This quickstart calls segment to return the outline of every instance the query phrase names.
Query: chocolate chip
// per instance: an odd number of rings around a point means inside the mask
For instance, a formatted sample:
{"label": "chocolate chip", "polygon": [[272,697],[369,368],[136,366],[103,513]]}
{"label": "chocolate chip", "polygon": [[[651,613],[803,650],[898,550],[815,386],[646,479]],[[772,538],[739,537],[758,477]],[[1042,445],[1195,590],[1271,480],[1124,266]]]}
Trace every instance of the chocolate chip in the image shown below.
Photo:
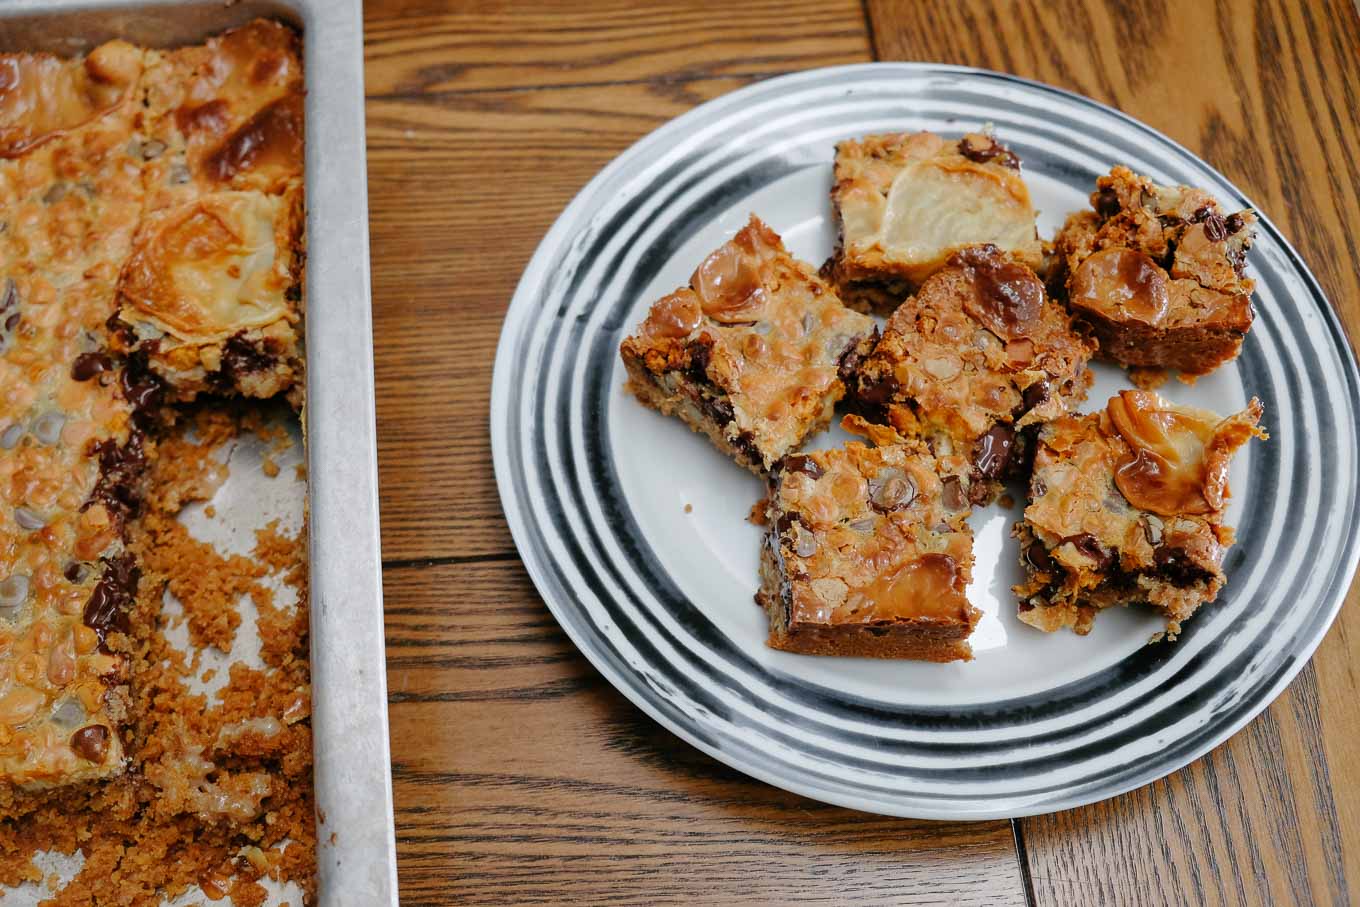
{"label": "chocolate chip", "polygon": [[83,622],[97,633],[102,642],[109,630],[116,629],[127,630],[127,610],[134,601],[141,573],[128,553],[116,557],[103,559],[104,572],[86,604],[83,613]]}
{"label": "chocolate chip", "polygon": [[1113,555],[1103,549],[1095,537],[1088,533],[1082,533],[1062,539],[1062,543],[1072,544],[1077,551],[1096,562],[1096,569],[1105,570],[1113,561]]}
{"label": "chocolate chip", "polygon": [[838,376],[842,382],[849,386],[864,357],[860,350],[862,342],[870,350],[876,344],[880,333],[876,326],[868,338],[858,337],[852,338],[838,358]]}
{"label": "chocolate chip", "polygon": [[690,378],[698,382],[708,382],[707,367],[711,358],[713,342],[709,339],[703,337],[690,341],[685,348],[690,360],[686,372]]}
{"label": "chocolate chip", "polygon": [[1209,215],[1203,222],[1206,236],[1211,242],[1221,242],[1225,240],[1229,234],[1224,219],[1216,213]]}
{"label": "chocolate chip", "polygon": [[1051,572],[1054,566],[1050,553],[1042,543],[1036,540],[1027,546],[1024,550],[1024,557],[1026,562],[1032,569],[1047,572]]}
{"label": "chocolate chip", "polygon": [[724,397],[701,397],[699,401],[701,409],[718,425],[725,426],[734,419],[734,411],[729,401]]}
{"label": "chocolate chip", "polygon": [[959,153],[969,159],[979,163],[994,161],[1003,166],[1012,169],[1019,169],[1020,162],[1017,156],[1009,149],[990,136],[967,136],[958,143]]}
{"label": "chocolate chip", "polygon": [[138,482],[146,464],[144,436],[139,429],[134,428],[125,444],[120,446],[112,439],[107,439],[91,444],[90,453],[98,460],[100,471],[94,487],[85,506],[87,508],[93,503],[100,503],[114,515],[122,519],[138,511],[139,503]]}
{"label": "chocolate chip", "polygon": [[776,535],[786,535],[797,525],[801,525],[801,514],[796,511],[786,511],[779,516],[775,523]]}
{"label": "chocolate chip", "polygon": [[1213,207],[1209,205],[1204,205],[1197,209],[1192,215],[1190,219],[1190,223],[1194,224],[1202,222],[1214,213]]}
{"label": "chocolate chip", "polygon": [[17,286],[13,278],[6,278],[3,292],[0,292],[0,312],[4,312],[17,305],[19,301]]}
{"label": "chocolate chip", "polygon": [[1239,213],[1235,213],[1228,216],[1224,221],[1224,225],[1229,235],[1234,235],[1242,230],[1246,224],[1245,218]]}
{"label": "chocolate chip", "polygon": [[150,371],[140,359],[132,359],[120,375],[120,384],[125,399],[136,411],[144,411],[153,408],[160,402],[162,390],[162,381]]}
{"label": "chocolate chip", "polygon": [[798,454],[784,457],[778,467],[782,471],[802,473],[815,480],[824,475],[824,471],[810,456]]}
{"label": "chocolate chip", "polygon": [[109,729],[102,725],[90,725],[76,731],[70,738],[71,749],[86,760],[97,764],[102,763],[107,752],[110,735]]}
{"label": "chocolate chip", "polygon": [[1101,217],[1107,219],[1115,216],[1121,210],[1118,195],[1113,188],[1106,187],[1099,190],[1094,201],[1095,210]]}
{"label": "chocolate chip", "polygon": [[1154,560],[1161,578],[1165,579],[1180,587],[1187,587],[1210,577],[1210,573],[1189,560],[1184,550],[1163,545],[1154,550]]}
{"label": "chocolate chip", "polygon": [[1018,605],[1018,609],[1019,613],[1025,613],[1035,609],[1035,605],[1029,601],[1021,601]]}
{"label": "chocolate chip", "polygon": [[63,573],[68,582],[75,584],[82,582],[87,574],[85,565],[79,562],[73,562],[68,564]]}
{"label": "chocolate chip", "polygon": [[893,400],[899,389],[898,383],[892,375],[888,374],[879,378],[861,378],[860,386],[856,395],[858,400],[863,403],[880,406],[885,405]]}
{"label": "chocolate chip", "polygon": [[225,373],[232,376],[239,376],[266,369],[276,361],[276,357],[267,351],[245,339],[243,334],[238,333],[227,340],[223,347],[222,358],[222,368]]}
{"label": "chocolate chip", "polygon": [[1023,412],[1028,412],[1048,401],[1051,394],[1051,388],[1049,382],[1042,379],[1027,387],[1022,391]]}
{"label": "chocolate chip", "polygon": [[111,359],[106,354],[99,352],[89,352],[78,355],[72,364],[71,373],[72,379],[79,382],[87,381],[99,374],[112,369],[113,365]]}
{"label": "chocolate chip", "polygon": [[[748,431],[742,431],[733,443],[736,448],[747,461],[753,465],[763,467],[764,459],[756,443],[754,435]],[[730,405],[725,408],[731,419],[731,411]]]}
{"label": "chocolate chip", "polygon": [[986,479],[997,479],[1004,474],[1009,463],[1015,438],[1014,430],[1008,425],[996,424],[976,441],[972,453],[973,462],[980,476]]}

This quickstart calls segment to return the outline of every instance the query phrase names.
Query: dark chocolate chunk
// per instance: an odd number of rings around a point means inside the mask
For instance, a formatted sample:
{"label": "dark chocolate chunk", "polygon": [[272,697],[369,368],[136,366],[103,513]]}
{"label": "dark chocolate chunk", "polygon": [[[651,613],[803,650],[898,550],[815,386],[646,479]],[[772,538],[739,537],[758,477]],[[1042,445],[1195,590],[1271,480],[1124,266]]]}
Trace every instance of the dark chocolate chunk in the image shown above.
{"label": "dark chocolate chunk", "polygon": [[1053,560],[1049,552],[1042,542],[1035,540],[1024,548],[1024,559],[1031,569],[1047,572],[1051,572],[1054,568]]}
{"label": "dark chocolate chunk", "polygon": [[134,600],[140,578],[140,570],[135,564],[131,555],[126,553],[115,557],[103,559],[104,572],[86,604],[83,613],[83,622],[96,632],[101,643],[111,629],[128,630],[127,612]]}
{"label": "dark chocolate chunk", "polygon": [[1022,393],[1023,409],[1022,414],[1030,411],[1048,401],[1051,392],[1050,383],[1046,380],[1042,379],[1025,388]]}
{"label": "dark chocolate chunk", "polygon": [[797,454],[784,457],[776,467],[781,470],[788,472],[796,472],[804,474],[815,480],[819,478],[824,474],[824,470],[810,457],[806,455]]}
{"label": "dark chocolate chunk", "polygon": [[1165,545],[1161,545],[1154,550],[1154,561],[1161,577],[1180,587],[1188,587],[1211,577],[1209,572],[1189,560],[1184,550]]}
{"label": "dark chocolate chunk", "polygon": [[1204,228],[1206,236],[1211,242],[1220,242],[1225,241],[1229,234],[1224,219],[1216,213],[1212,213],[1204,221]]}
{"label": "dark chocolate chunk", "polygon": [[1011,453],[1015,438],[1015,432],[1011,426],[998,423],[981,436],[975,444],[972,453],[972,457],[975,467],[982,478],[993,479],[1001,477],[1005,473],[1010,461]]}
{"label": "dark chocolate chunk", "polygon": [[1107,219],[1115,216],[1120,210],[1120,204],[1117,192],[1112,188],[1107,187],[1099,190],[1094,201],[1095,210],[1101,217]]}
{"label": "dark chocolate chunk", "polygon": [[101,352],[88,352],[78,355],[72,364],[71,375],[73,380],[82,382],[89,380],[99,374],[113,369],[113,365],[109,356]]}
{"label": "dark chocolate chunk", "polygon": [[1105,551],[1095,537],[1087,533],[1082,533],[1062,539],[1062,543],[1070,543],[1081,553],[1095,561],[1098,570],[1105,570],[1113,561],[1113,555],[1109,552]]}
{"label": "dark chocolate chunk", "polygon": [[266,369],[273,365],[277,357],[246,340],[243,334],[239,333],[229,338],[224,345],[222,356],[222,370],[232,376],[239,376]]}
{"label": "dark chocolate chunk", "polygon": [[862,377],[856,396],[861,403],[877,406],[882,406],[891,402],[899,390],[899,386],[896,380],[890,373],[879,378],[867,377]]}
{"label": "dark chocolate chunk", "polygon": [[124,397],[136,412],[141,412],[152,409],[160,403],[163,389],[163,385],[159,377],[152,373],[146,365],[144,356],[136,356],[129,360],[120,376],[120,384]]}
{"label": "dark chocolate chunk", "polygon": [[958,143],[959,152],[965,157],[979,163],[994,161],[1005,167],[1019,170],[1020,162],[1017,156],[1007,147],[999,143],[992,136],[967,136]]}
{"label": "dark chocolate chunk", "polygon": [[144,436],[139,429],[133,428],[125,445],[118,445],[112,438],[93,443],[90,452],[98,460],[100,472],[85,508],[96,502],[101,504],[116,517],[123,518],[137,512],[140,501],[137,484],[147,464],[144,446]]}
{"label": "dark chocolate chunk", "polygon": [[864,358],[864,354],[860,352],[861,345],[870,350],[876,345],[879,335],[878,327],[874,327],[868,338],[857,337],[852,339],[838,358],[838,377],[846,386],[850,388],[854,376]]}
{"label": "dark chocolate chunk", "polygon": [[686,373],[691,379],[697,382],[708,382],[707,367],[711,358],[713,343],[709,338],[699,338],[689,342],[685,348],[690,360]]}
{"label": "dark chocolate chunk", "polygon": [[775,523],[775,531],[777,535],[788,535],[795,525],[801,525],[801,514],[796,511],[786,511],[779,516]]}

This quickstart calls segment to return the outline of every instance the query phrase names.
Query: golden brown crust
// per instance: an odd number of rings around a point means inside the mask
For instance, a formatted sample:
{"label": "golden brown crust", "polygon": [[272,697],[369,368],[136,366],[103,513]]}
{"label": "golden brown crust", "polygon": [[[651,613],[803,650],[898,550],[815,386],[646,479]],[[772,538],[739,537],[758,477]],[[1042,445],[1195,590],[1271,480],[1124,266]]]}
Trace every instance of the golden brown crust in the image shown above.
{"label": "golden brown crust", "polygon": [[303,228],[303,85],[298,35],[280,23],[258,20],[193,47],[149,52],[147,69],[139,89],[145,104],[145,134],[136,148],[143,159],[141,176],[145,189],[145,216],[120,281],[115,346],[120,352],[142,355],[176,400],[191,400],[200,393],[230,391],[264,399],[300,385],[303,366],[300,341]]}
{"label": "golden brown crust", "polygon": [[60,61],[41,55],[7,55],[0,67],[12,73],[0,94],[0,118],[9,154],[0,158],[0,259],[5,265],[0,281],[0,619],[0,780],[25,788],[84,782],[123,771],[121,728],[126,699],[127,661],[101,644],[134,580],[125,551],[126,521],[138,490],[141,464],[152,448],[136,430],[121,369],[99,351],[99,335],[111,311],[118,262],[126,255],[142,200],[135,161],[126,151],[135,129],[135,106],[128,100],[141,65],[141,52],[118,41],[98,48],[82,61]]}
{"label": "golden brown crust", "polygon": [[1216,201],[1206,193],[1186,187],[1163,187],[1120,166],[1098,180],[1091,211],[1073,213],[1054,241],[1061,266],[1055,281],[1065,287],[1070,310],[1090,325],[1104,357],[1129,366],[1174,368],[1191,377],[1206,374],[1235,357],[1254,317],[1249,299],[1255,284],[1243,274],[1244,258],[1252,240],[1255,217],[1251,210],[1223,216]]}
{"label": "golden brown crust", "polygon": [[1033,268],[1039,268],[1043,252],[1035,228],[1035,215],[1027,189],[1020,176],[1018,158],[988,135],[970,133],[957,143],[928,132],[871,136],[837,144],[832,202],[836,212],[839,238],[836,253],[823,270],[849,305],[863,310],[887,313],[912,289],[944,265],[951,254],[968,245],[991,244]]}
{"label": "golden brown crust", "polygon": [[761,474],[828,422],[834,405],[846,392],[842,375],[869,351],[875,330],[872,319],[846,309],[832,290],[808,266],[789,255],[778,235],[754,216],[744,228],[700,264],[688,285],[656,302],[633,335],[624,340],[619,351],[630,374],[629,388],[647,405],[678,416],[743,465]]}
{"label": "golden brown crust", "polygon": [[1226,580],[1220,567],[1233,532],[1221,522],[1227,495],[1227,467],[1233,452],[1251,437],[1266,437],[1257,425],[1263,409],[1254,398],[1244,412],[1227,417],[1169,403],[1150,391],[1123,391],[1100,412],[1085,416],[1066,416],[1048,423],[1040,432],[1024,522],[1016,524],[1027,580],[1015,588],[1023,621],[1048,632],[1068,625],[1085,634],[1100,609],[1114,605],[1149,603],[1166,617],[1172,637],[1201,604],[1213,600]]}
{"label": "golden brown crust", "polygon": [[861,412],[873,421],[891,426],[901,436],[926,441],[937,456],[971,457],[978,465],[977,502],[999,492],[999,482],[1011,463],[1017,431],[1061,415],[1084,397],[1091,378],[1085,367],[1093,346],[1072,328],[1070,319],[1060,306],[1048,300],[1037,276],[993,247],[975,247],[956,254],[893,314],[875,351],[859,367],[855,397]]}
{"label": "golden brown crust", "polygon": [[143,52],[124,41],[112,41],[101,45],[82,58],[62,59],[49,54],[0,54],[0,158],[17,158],[34,150],[43,144],[80,128],[128,102],[142,72]]}
{"label": "golden brown crust", "polygon": [[981,615],[965,598],[973,560],[966,500],[948,485],[958,478],[940,474],[941,467],[921,444],[906,444],[871,448],[853,441],[842,448],[787,457],[774,476],[767,516],[769,527],[762,556],[762,584],[756,600],[768,611],[771,647],[793,652],[944,661],[972,658],[966,639]]}
{"label": "golden brown crust", "polygon": [[[53,903],[102,902],[114,877],[120,902],[154,903],[197,881],[211,898],[230,890],[239,903],[258,903],[257,877],[290,873],[309,892],[314,855],[306,697],[305,564],[286,569],[302,598],[300,607],[278,605],[259,580],[261,565],[280,558],[280,543],[261,544],[255,558],[224,562],[185,534],[172,513],[213,481],[205,473],[186,483],[193,457],[176,438],[160,446],[162,386],[145,370],[170,348],[174,330],[201,344],[287,329],[281,342],[294,344],[298,311],[282,286],[295,284],[300,264],[300,143],[250,140],[217,165],[204,146],[199,171],[236,169],[205,191],[192,179],[145,191],[147,173],[168,150],[146,132],[156,120],[143,105],[155,63],[172,56],[113,41],[72,62],[36,55],[0,56],[0,485],[0,818],[0,885],[31,877],[35,850],[83,851],[84,867]],[[161,634],[161,594],[168,580],[185,606],[194,639],[221,647],[229,642],[242,583],[261,612],[266,672],[233,671],[220,705],[188,694],[184,683],[192,668]],[[107,348],[122,272],[124,299],[135,296],[143,327],[156,323],[163,343]],[[297,45],[295,38],[250,45],[256,61],[267,61]],[[279,24],[255,24],[242,34],[292,36]],[[299,70],[292,91],[260,103],[301,96]],[[151,474],[163,453],[175,466]],[[220,230],[197,229],[195,217]]]}

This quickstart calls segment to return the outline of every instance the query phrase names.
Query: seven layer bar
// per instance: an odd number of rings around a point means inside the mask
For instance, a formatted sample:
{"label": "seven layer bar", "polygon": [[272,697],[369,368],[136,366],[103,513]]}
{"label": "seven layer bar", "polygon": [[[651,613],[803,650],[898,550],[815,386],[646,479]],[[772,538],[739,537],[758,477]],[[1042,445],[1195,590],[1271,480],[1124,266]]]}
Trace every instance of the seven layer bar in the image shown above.
{"label": "seven layer bar", "polygon": [[202,392],[236,392],[255,397],[301,394],[302,74],[297,36],[284,26],[261,20],[191,48],[147,52],[116,40],[70,62],[43,54],[0,55],[0,634],[0,781],[27,787],[64,784],[118,773],[123,764],[120,734],[127,668],[111,635],[125,628],[125,610],[137,590],[138,569],[124,549],[127,521],[136,515],[143,465],[154,452],[138,421],[163,398],[187,401]]}
{"label": "seven layer bar", "polygon": [[129,152],[137,136],[136,85],[143,66],[142,51],[115,41],[74,62],[40,54],[0,55],[0,779],[24,786],[46,786],[109,775],[121,770],[124,661],[105,644],[136,586],[137,572],[123,548],[125,522],[136,506],[138,472],[146,454],[121,369],[102,351],[104,324],[112,313],[119,266],[127,255],[142,203],[139,163]]}

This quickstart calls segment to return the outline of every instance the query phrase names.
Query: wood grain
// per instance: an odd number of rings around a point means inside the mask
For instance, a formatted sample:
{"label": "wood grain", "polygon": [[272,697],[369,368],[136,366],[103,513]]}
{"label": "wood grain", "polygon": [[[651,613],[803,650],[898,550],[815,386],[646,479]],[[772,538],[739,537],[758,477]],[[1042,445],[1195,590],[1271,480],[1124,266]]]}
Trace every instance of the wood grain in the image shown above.
{"label": "wood grain", "polygon": [[574,194],[609,160],[646,132],[700,102],[746,84],[746,80],[722,78],[443,96],[435,103],[404,98],[371,100],[368,107],[373,288],[383,555],[391,561],[509,554],[514,551],[495,489],[489,442],[489,390],[499,329],[519,276],[541,237]]}
{"label": "wood grain", "polygon": [[827,903],[1001,905],[1026,903],[1009,822],[939,823],[872,816],[829,806],[775,790],[722,765],[675,738],[621,697],[587,664],[537,599],[521,565],[512,561],[387,569],[386,578],[391,726],[402,903],[407,905],[515,903],[782,904],[819,900]]}
{"label": "wood grain", "polygon": [[873,817],[821,805],[750,780],[675,739],[621,697],[578,654],[537,597],[514,553],[496,496],[488,439],[488,390],[499,327],[520,272],[552,220],[593,173],[643,134],[698,103],[775,72],[867,59],[869,45],[859,3],[676,4],[660,12],[637,13],[624,3],[558,10],[539,5],[389,2],[367,5],[370,191],[389,685],[402,903],[782,903],[809,902],[1024,904],[1024,890],[1010,823],[940,824]]}
{"label": "wood grain", "polygon": [[[869,4],[876,49],[881,58],[931,60],[1004,70],[1087,94],[1149,123],[1201,155],[1246,191],[1299,250],[1331,298],[1352,340],[1360,336],[1360,274],[1356,266],[1360,228],[1360,18],[1351,2],[1104,3],[1097,0],[899,3],[874,1]],[[1354,587],[1340,617],[1313,660],[1278,703],[1211,756],[1157,784],[1101,805],[1023,821],[1022,834],[1038,904],[1354,904],[1360,899],[1360,768],[1352,738],[1360,720],[1360,616]]]}
{"label": "wood grain", "polygon": [[782,4],[788,27],[770,28],[775,5],[675,4],[646,15],[631,13],[629,3],[571,8],[537,4],[386,2],[366,6],[369,172],[383,546],[385,559],[398,562],[508,554],[514,550],[503,520],[490,463],[488,391],[499,326],[520,273],[545,231],[578,190],[615,155],[666,120],[708,99],[776,71],[867,60],[869,43],[858,2]]}
{"label": "wood grain", "polygon": [[697,78],[751,77],[865,59],[869,50],[860,4],[854,0],[794,0],[757,0],[734,7],[730,2],[676,2],[640,4],[624,0],[584,3],[449,3],[415,0],[381,3],[366,10],[367,89],[371,96],[414,95],[424,98],[450,91],[476,91],[642,81],[690,81]]}
{"label": "wood grain", "polygon": [[1010,823],[942,824],[886,819],[823,806],[749,780],[674,739],[612,690],[566,640],[522,573],[500,510],[490,462],[487,394],[499,326],[521,270],[557,213],[599,168],[646,132],[706,99],[779,72],[870,58],[938,60],[999,68],[1082,92],[1125,109],[1203,155],[1246,190],[1298,246],[1357,337],[1360,333],[1358,109],[1360,30],[1348,3],[1144,2],[869,2],[869,24],[857,2],[670,3],[646,8],[620,0],[569,4],[371,0],[366,7],[370,185],[389,676],[401,886],[404,903],[845,903],[1355,903],[1360,896],[1360,758],[1347,730],[1360,722],[1355,594],[1316,658],[1278,703],[1217,752],[1160,783],[1104,804],[1022,823],[1022,863]]}

